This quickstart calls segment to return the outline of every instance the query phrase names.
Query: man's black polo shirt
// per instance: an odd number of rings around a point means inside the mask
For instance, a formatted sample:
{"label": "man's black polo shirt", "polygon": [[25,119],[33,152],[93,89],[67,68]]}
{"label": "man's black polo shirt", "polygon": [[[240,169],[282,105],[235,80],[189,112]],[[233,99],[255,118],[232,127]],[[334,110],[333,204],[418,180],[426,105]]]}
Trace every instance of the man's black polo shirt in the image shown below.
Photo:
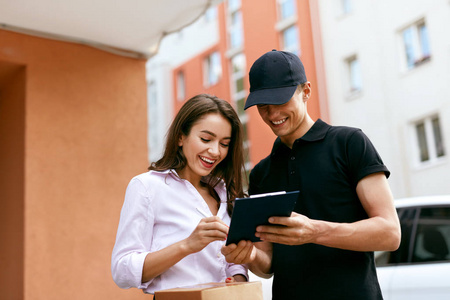
{"label": "man's black polo shirt", "polygon": [[[330,126],[319,119],[303,137],[295,141],[292,149],[286,146],[277,138],[274,144],[271,154],[256,165],[250,175],[249,194],[256,194],[283,190],[288,191],[301,190],[295,211],[312,219],[343,223],[351,223],[368,217],[360,202],[356,193],[356,185],[363,178],[372,173],[383,172],[389,177],[389,172],[371,142],[360,129],[347,127]],[[274,244],[272,266],[274,274],[273,289],[273,299],[382,299],[381,293],[376,275],[373,252],[358,252],[338,249],[312,244],[293,246]]]}

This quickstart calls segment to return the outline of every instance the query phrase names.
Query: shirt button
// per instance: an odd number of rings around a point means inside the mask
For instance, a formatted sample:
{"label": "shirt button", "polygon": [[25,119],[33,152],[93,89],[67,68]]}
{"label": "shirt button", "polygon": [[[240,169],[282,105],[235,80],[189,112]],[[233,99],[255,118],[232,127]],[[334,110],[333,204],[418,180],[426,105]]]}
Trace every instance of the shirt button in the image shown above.
{"label": "shirt button", "polygon": [[290,175],[294,175],[295,173],[295,171],[291,171],[290,174]]}
{"label": "shirt button", "polygon": [[293,156],[289,159],[294,160],[295,160],[295,156]]}
{"label": "shirt button", "polygon": [[217,254],[218,259],[219,258],[221,257],[221,253],[219,251]]}

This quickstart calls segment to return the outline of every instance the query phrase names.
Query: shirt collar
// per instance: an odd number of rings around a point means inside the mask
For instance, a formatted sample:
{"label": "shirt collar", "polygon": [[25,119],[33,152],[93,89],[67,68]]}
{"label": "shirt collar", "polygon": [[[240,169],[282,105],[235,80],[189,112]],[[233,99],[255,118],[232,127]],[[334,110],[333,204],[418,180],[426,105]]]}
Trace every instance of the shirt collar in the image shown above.
{"label": "shirt collar", "polygon": [[[310,142],[318,141],[324,139],[328,131],[331,127],[330,125],[320,119],[318,119],[308,131],[300,138],[295,141],[297,142],[301,140],[305,141]],[[287,148],[287,146],[282,143],[280,138],[278,137],[277,137],[274,143],[271,155],[275,155],[279,148],[282,147]]]}
{"label": "shirt collar", "polygon": [[[177,181],[182,181],[184,180],[180,178],[175,169],[167,169],[169,170],[157,171],[155,170],[149,171],[155,174],[158,174],[162,176],[171,176],[171,178]],[[214,189],[215,189],[221,199],[221,202],[223,202],[222,199],[224,196],[226,200],[226,194],[223,194],[223,190],[225,189],[225,184],[223,180],[220,180]],[[208,175],[201,178],[201,182],[207,183],[212,175]]]}

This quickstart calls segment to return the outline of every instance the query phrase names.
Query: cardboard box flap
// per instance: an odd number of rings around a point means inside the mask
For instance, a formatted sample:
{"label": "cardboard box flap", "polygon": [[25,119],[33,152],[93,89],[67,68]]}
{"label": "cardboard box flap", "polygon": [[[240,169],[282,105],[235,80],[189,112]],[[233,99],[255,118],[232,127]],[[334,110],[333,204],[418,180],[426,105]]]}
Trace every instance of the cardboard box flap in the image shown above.
{"label": "cardboard box flap", "polygon": [[157,300],[263,300],[261,282],[257,281],[258,282],[247,282],[225,283],[208,283],[191,286],[158,291],[155,294]]}

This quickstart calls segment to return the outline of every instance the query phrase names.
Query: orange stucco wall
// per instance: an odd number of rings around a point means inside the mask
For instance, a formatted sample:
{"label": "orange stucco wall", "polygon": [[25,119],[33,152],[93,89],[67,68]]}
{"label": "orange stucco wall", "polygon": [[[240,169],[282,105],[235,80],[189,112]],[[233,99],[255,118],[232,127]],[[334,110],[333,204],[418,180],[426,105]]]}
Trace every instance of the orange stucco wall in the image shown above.
{"label": "orange stucco wall", "polygon": [[0,30],[0,127],[0,198],[1,203],[0,256],[0,299],[48,300],[57,299],[150,299],[137,290],[120,290],[111,279],[110,258],[126,186],[132,176],[145,171],[148,163],[146,137],[147,128],[146,101],[145,61],[118,56],[82,45],[50,40]]}

